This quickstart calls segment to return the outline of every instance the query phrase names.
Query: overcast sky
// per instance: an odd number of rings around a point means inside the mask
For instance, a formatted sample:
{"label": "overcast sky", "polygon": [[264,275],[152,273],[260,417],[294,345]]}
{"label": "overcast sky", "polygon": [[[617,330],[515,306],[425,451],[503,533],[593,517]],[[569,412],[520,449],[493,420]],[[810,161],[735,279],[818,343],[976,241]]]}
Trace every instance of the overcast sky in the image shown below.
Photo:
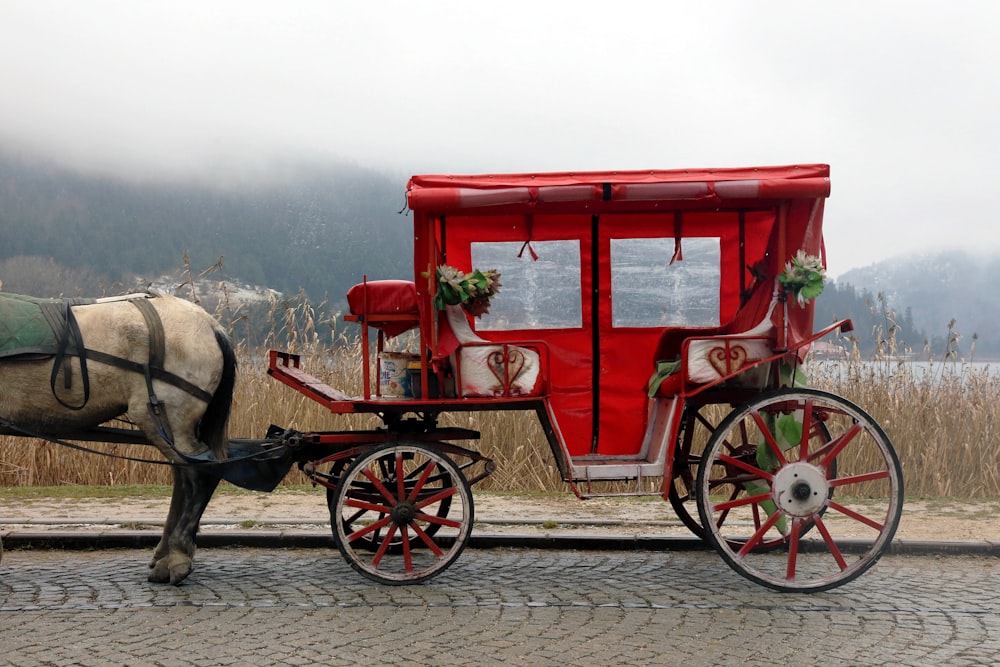
{"label": "overcast sky", "polygon": [[0,144],[77,167],[151,178],[262,170],[275,161],[344,159],[398,176],[401,191],[409,174],[746,166],[816,161],[832,164],[832,191],[825,217],[831,274],[907,252],[962,246],[996,254],[1000,249],[1000,225],[996,224],[1000,106],[1000,1],[853,1],[593,2],[588,0],[420,1],[89,1],[0,0]]}

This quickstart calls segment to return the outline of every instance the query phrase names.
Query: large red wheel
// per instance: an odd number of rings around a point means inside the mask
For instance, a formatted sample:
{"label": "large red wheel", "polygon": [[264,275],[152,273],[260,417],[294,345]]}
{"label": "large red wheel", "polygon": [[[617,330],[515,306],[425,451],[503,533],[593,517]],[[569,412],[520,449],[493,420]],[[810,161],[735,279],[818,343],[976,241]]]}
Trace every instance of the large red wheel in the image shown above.
{"label": "large red wheel", "polygon": [[889,438],[868,414],[844,398],[826,392],[804,389],[784,389],[759,397],[734,410],[718,427],[705,448],[697,479],[698,511],[710,542],[734,570],[753,581],[780,591],[819,592],[847,583],[872,567],[889,545],[899,523],[903,499],[902,470]]}
{"label": "large red wheel", "polygon": [[[673,473],[667,499],[682,522],[694,535],[708,542],[707,530],[702,526],[697,504],[697,478],[706,445],[716,427],[706,414],[710,409],[724,407],[719,404],[710,404],[686,411],[678,436],[672,469]],[[829,442],[831,438],[824,422],[814,421],[811,439],[816,447]],[[757,445],[745,441],[748,433],[744,430],[733,435],[741,441],[730,444],[740,451],[755,451]],[[781,536],[771,536],[756,546],[758,550],[778,546],[782,541]],[[830,477],[836,477],[836,459],[831,464]],[[726,484],[723,473],[718,481],[710,481],[711,485]],[[810,521],[804,530],[809,530],[814,525]],[[832,486],[828,493],[834,494]]]}
{"label": "large red wheel", "polygon": [[472,528],[474,512],[471,490],[461,470],[452,460],[429,445],[417,443],[389,443],[358,457],[340,477],[331,502],[332,526],[338,548],[353,568],[369,578],[385,584],[415,583],[430,578],[447,568],[462,553]]}

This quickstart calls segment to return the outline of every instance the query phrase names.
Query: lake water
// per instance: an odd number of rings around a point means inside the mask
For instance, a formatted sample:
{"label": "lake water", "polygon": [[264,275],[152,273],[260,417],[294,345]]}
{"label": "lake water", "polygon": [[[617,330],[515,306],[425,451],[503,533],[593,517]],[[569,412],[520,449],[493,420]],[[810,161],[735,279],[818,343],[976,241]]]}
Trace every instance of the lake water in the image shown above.
{"label": "lake water", "polygon": [[[861,364],[866,376],[870,373],[873,377],[883,377],[887,378],[902,375],[911,377],[915,382],[930,379],[947,381],[951,380],[988,379],[1000,380],[1000,361],[977,362],[957,361],[908,361],[871,361],[853,362]],[[808,367],[810,374],[837,379],[845,378],[851,369],[852,363],[847,361],[823,359],[810,361]]]}

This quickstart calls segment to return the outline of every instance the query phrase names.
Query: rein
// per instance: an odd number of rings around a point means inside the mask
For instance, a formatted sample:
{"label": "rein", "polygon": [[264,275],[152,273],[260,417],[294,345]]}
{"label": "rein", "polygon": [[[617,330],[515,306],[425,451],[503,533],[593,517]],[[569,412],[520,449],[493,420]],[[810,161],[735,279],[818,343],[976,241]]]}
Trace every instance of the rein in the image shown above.
{"label": "rein", "polygon": [[[263,447],[262,451],[247,454],[221,461],[212,459],[202,459],[176,452],[186,460],[182,465],[161,459],[150,459],[106,452],[74,443],[49,435],[22,428],[0,416],[0,428],[10,433],[39,439],[75,450],[111,458],[135,462],[175,466],[220,466],[252,460],[261,461],[264,455],[272,456],[295,446],[298,436],[296,432],[286,430],[278,437],[271,437],[263,439],[240,439],[232,442],[246,445]],[[152,446],[149,442],[137,442],[136,444]]]}
{"label": "rein", "polygon": [[52,436],[39,433],[22,428],[0,416],[0,426],[5,430],[23,436],[31,437],[43,440],[72,449],[102,456],[136,462],[157,464],[158,465],[173,465],[171,462],[160,459],[148,459],[117,454],[102,451],[66,441]]}

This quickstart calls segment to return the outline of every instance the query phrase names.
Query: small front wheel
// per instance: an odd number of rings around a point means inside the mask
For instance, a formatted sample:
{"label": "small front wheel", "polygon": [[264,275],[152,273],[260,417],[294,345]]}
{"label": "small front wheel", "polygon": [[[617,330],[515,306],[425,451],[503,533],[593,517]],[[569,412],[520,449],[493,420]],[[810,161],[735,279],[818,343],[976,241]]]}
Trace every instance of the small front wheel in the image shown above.
{"label": "small front wheel", "polygon": [[779,591],[819,592],[850,582],[875,564],[890,543],[898,526],[903,504],[902,468],[889,438],[869,415],[846,399],[827,392],[807,389],[782,389],[747,402],[724,419],[706,443],[696,485],[698,510],[709,541],[736,572],[755,582]]}
{"label": "small front wheel", "polygon": [[339,550],[352,567],[365,576],[381,583],[397,585],[423,581],[441,572],[457,559],[466,545],[473,523],[474,509],[470,487],[460,468],[445,455],[428,445],[417,443],[389,443],[358,457],[342,475],[330,500],[332,528]]}

